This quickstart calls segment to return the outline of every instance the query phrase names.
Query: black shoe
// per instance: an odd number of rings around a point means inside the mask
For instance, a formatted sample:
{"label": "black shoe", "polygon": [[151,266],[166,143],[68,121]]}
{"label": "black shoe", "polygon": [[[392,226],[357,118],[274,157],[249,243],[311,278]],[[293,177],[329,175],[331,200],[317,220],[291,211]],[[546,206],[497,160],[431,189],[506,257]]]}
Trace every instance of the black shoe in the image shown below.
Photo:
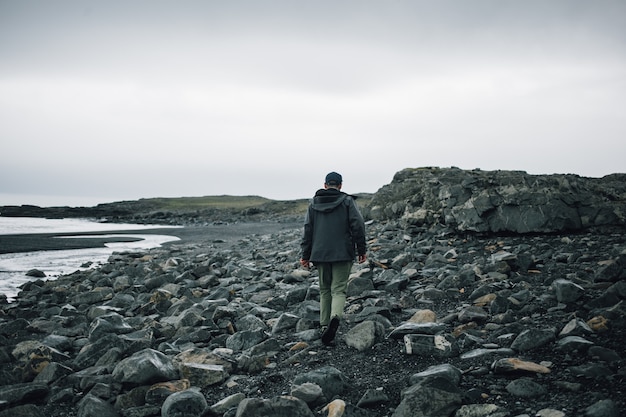
{"label": "black shoe", "polygon": [[318,334],[320,338],[327,332],[328,326],[321,326],[318,331]]}
{"label": "black shoe", "polygon": [[331,320],[328,327],[324,333],[322,335],[322,343],[325,345],[329,345],[334,339],[340,322],[338,317],[334,316]]}

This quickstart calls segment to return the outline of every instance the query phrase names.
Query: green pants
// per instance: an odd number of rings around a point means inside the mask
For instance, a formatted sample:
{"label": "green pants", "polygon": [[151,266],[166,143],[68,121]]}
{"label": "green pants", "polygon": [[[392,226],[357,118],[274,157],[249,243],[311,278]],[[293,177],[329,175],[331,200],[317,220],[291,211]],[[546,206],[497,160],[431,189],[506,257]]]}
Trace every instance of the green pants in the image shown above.
{"label": "green pants", "polygon": [[346,300],[346,293],[348,281],[352,266],[352,261],[342,261],[344,262],[318,263],[317,266],[319,274],[320,298],[320,326],[326,326],[329,324],[331,317],[336,316],[340,318],[343,316],[343,312]]}

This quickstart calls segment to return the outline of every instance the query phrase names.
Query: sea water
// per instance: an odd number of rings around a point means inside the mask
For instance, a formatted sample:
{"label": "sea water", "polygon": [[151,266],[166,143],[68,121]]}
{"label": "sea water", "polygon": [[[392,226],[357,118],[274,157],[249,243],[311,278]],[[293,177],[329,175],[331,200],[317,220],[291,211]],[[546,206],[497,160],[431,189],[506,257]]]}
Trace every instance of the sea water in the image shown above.
{"label": "sea water", "polygon": [[13,234],[54,233],[104,232],[97,237],[115,237],[120,236],[138,238],[136,242],[110,242],[100,248],[61,250],[0,254],[0,294],[4,294],[10,302],[14,299],[19,291],[19,287],[29,281],[39,279],[25,275],[30,269],[37,269],[43,271],[46,275],[45,280],[55,279],[56,277],[104,264],[112,253],[116,251],[137,250],[157,247],[166,242],[178,240],[176,236],[145,234],[126,234],[122,235],[106,234],[107,231],[137,230],[159,228],[172,226],[102,223],[80,219],[53,219],[9,217],[0,217],[0,235]]}

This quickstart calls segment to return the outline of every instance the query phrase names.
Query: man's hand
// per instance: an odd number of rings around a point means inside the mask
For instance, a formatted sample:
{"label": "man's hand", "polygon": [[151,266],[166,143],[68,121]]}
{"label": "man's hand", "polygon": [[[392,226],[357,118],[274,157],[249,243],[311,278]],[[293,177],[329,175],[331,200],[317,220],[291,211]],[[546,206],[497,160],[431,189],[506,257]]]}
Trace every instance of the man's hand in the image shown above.
{"label": "man's hand", "polygon": [[358,263],[361,263],[359,264],[366,262],[367,256],[366,258],[366,254],[362,254],[364,255],[358,255]]}
{"label": "man's hand", "polygon": [[309,260],[301,259],[300,258],[300,263],[303,267],[308,269],[309,267],[310,269],[310,262]]}

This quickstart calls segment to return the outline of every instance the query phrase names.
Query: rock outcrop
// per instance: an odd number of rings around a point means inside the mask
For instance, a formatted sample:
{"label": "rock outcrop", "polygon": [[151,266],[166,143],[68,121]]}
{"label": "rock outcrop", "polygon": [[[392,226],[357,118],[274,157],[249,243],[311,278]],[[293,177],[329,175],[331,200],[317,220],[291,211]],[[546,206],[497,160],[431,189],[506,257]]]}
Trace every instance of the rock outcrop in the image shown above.
{"label": "rock outcrop", "polygon": [[574,175],[531,175],[521,171],[469,171],[456,168],[418,168],[399,171],[391,183],[381,188],[375,195],[369,207],[368,215],[375,219],[399,219],[408,225],[416,227],[428,227],[437,224],[462,232],[509,233],[546,233],[576,231],[592,228],[611,226],[624,227],[626,223],[626,174],[615,174],[599,178],[587,178]]}

